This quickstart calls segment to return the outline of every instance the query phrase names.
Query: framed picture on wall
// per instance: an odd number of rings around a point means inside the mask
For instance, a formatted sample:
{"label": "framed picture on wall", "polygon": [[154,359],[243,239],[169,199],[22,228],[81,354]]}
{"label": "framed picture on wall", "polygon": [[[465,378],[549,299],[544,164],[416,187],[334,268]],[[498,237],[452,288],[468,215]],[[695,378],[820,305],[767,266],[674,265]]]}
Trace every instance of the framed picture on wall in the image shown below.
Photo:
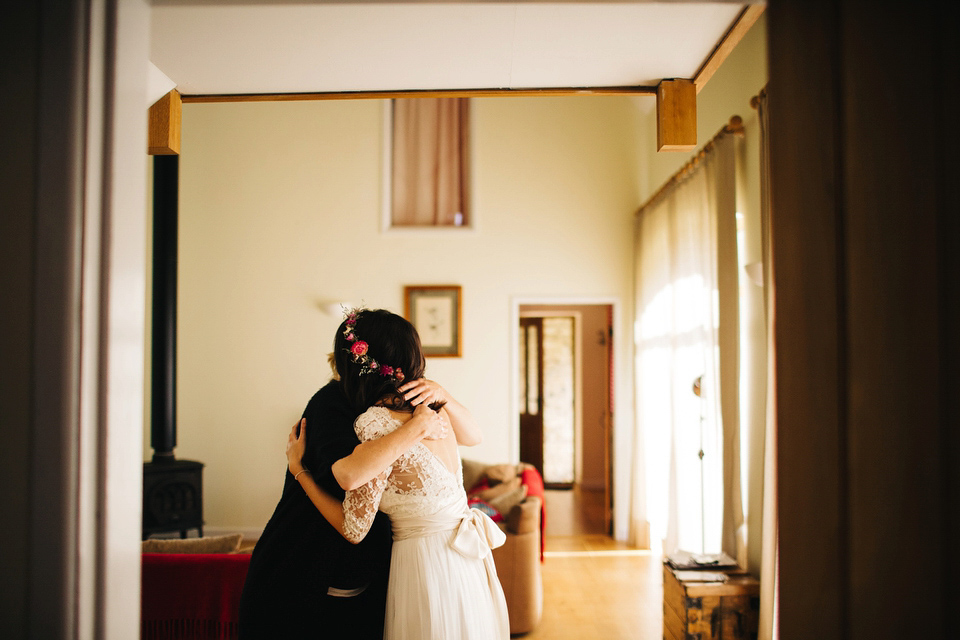
{"label": "framed picture on wall", "polygon": [[420,337],[424,355],[432,357],[461,357],[461,287],[456,285],[415,285],[404,287],[405,316],[416,328]]}

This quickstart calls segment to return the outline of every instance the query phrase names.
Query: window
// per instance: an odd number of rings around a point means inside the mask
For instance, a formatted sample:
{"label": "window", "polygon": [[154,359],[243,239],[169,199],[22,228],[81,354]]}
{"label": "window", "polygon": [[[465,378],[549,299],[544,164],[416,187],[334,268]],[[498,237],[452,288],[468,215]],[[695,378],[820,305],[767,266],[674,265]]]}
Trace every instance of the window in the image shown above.
{"label": "window", "polygon": [[452,228],[472,226],[469,198],[469,98],[402,98],[389,101],[387,134],[388,151],[385,155],[388,160],[385,216],[386,228]]}

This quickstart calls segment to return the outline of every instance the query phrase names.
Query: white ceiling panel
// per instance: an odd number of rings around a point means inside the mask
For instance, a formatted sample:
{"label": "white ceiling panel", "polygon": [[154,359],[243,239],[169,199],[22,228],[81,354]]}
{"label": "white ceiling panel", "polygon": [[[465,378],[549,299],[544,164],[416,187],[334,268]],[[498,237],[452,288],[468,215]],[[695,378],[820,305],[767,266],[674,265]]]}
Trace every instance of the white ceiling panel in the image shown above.
{"label": "white ceiling panel", "polygon": [[527,5],[519,7],[515,42],[513,87],[554,86],[558,87],[655,85],[663,78],[692,78],[743,8],[739,5],[723,4],[659,4],[644,3],[607,5]]}
{"label": "white ceiling panel", "polygon": [[153,6],[151,60],[185,95],[336,92],[345,91],[631,86],[657,84],[661,78],[692,77],[744,7],[735,3],[446,3],[266,4],[180,1]]}

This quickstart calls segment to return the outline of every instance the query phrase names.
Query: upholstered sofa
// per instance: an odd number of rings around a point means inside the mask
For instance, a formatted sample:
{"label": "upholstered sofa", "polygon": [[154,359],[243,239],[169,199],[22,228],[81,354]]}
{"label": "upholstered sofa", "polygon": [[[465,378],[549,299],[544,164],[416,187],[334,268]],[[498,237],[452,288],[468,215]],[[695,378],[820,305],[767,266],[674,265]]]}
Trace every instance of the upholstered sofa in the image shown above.
{"label": "upholstered sofa", "polygon": [[541,563],[543,559],[544,487],[542,477],[531,465],[490,465],[464,460],[464,483],[472,506],[483,510],[492,516],[506,534],[506,543],[493,551],[494,559],[507,602],[511,634],[522,634],[532,631],[541,620],[543,605]]}

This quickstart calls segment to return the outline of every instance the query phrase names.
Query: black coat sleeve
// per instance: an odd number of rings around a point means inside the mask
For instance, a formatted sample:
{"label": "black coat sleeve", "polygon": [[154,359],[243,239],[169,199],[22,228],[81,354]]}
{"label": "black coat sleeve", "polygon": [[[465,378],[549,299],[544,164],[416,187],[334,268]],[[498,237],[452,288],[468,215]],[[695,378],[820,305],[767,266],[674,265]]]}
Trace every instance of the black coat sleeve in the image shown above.
{"label": "black coat sleeve", "polygon": [[342,498],[344,493],[333,476],[331,468],[333,463],[350,454],[360,442],[353,428],[356,414],[350,407],[338,384],[332,381],[319,390],[308,403],[303,413],[306,423],[307,432],[306,450],[303,460],[303,466],[309,470],[318,484],[328,492]]}

